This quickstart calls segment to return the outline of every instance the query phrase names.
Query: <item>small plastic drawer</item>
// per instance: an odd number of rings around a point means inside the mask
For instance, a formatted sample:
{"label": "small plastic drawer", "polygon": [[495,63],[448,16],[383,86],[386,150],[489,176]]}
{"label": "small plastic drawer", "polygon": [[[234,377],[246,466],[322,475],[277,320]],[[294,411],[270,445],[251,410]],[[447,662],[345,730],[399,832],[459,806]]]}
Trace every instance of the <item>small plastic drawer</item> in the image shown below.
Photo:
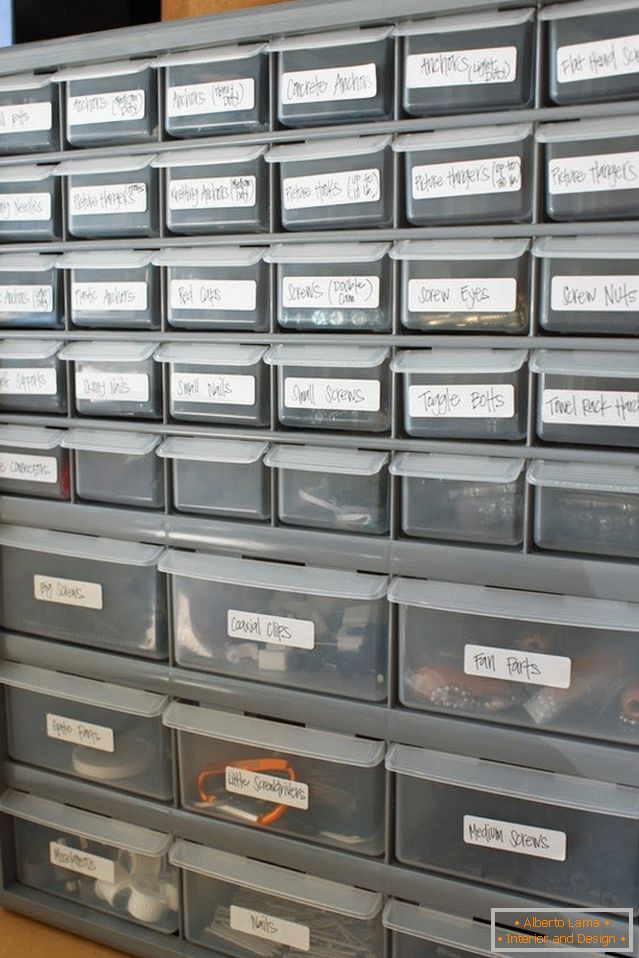
{"label": "small plastic drawer", "polygon": [[531,354],[530,367],[538,376],[536,428],[538,437],[548,442],[639,447],[639,356],[631,352],[538,350]]}
{"label": "small plastic drawer", "polygon": [[64,160],[56,169],[56,175],[65,177],[67,185],[67,227],[70,234],[77,238],[130,237],[155,237],[159,232],[158,172],[150,165],[153,157],[148,155],[137,155],[129,157],[108,157],[97,159]]}
{"label": "small plastic drawer", "polygon": [[387,465],[389,457],[387,453],[329,447],[295,446],[273,446],[267,455],[266,464],[277,471],[278,517],[283,524],[343,532],[383,535],[389,531],[389,487]]}
{"label": "small plastic drawer", "polygon": [[177,872],[169,863],[167,855],[173,839],[168,835],[8,788],[0,798],[0,811],[13,820],[18,880],[21,884],[75,903],[85,908],[106,913],[115,918],[143,925],[155,931],[171,934],[177,931],[179,899]]}
{"label": "small plastic drawer", "polygon": [[271,348],[266,356],[266,362],[277,367],[278,389],[278,418],[282,425],[308,429],[363,431],[376,433],[389,431],[391,422],[390,395],[389,349],[382,347],[348,346],[312,346],[278,345]]}
{"label": "small plastic drawer", "polygon": [[288,127],[303,127],[362,121],[367,122],[392,119],[394,81],[392,28],[387,26],[279,38],[269,43],[269,51],[277,54],[278,83],[277,112],[279,122]]}
{"label": "small plastic drawer", "polygon": [[[638,873],[639,795],[636,788],[401,745],[393,745],[387,754],[387,766],[396,777],[396,853],[400,862],[466,879],[581,906],[634,907],[639,899]],[[607,868],[608,855],[614,855],[615,869]]]}
{"label": "small plastic drawer", "polygon": [[25,154],[41,151],[57,151],[60,145],[58,97],[50,75],[22,74],[0,78],[0,154]]}
{"label": "small plastic drawer", "polygon": [[467,457],[412,453],[401,453],[393,459],[389,472],[401,478],[401,529],[405,535],[411,537],[511,547],[520,545],[523,540],[524,488],[524,461],[520,459]]}
{"label": "small plastic drawer", "polygon": [[153,361],[157,343],[103,341],[76,342],[68,345],[62,350],[61,357],[74,363],[75,407],[78,414],[97,417],[159,419],[162,415],[161,378],[159,369]]}
{"label": "small plastic drawer", "polygon": [[0,254],[0,328],[58,328],[62,327],[63,307],[63,293],[61,279],[55,268],[58,257],[46,254]]}
{"label": "small plastic drawer", "polygon": [[102,329],[135,329],[150,330],[160,328],[160,293],[159,272],[152,262],[154,254],[142,251],[119,251],[75,252],[64,254],[57,263],[60,268],[69,272],[70,280],[69,316],[73,324],[79,327]]}
{"label": "small plastic drawer", "polygon": [[411,116],[428,116],[533,107],[535,66],[534,62],[535,24],[533,8],[511,11],[478,13],[399,24],[394,33],[403,38],[403,83],[402,98],[404,111]]}
{"label": "small plastic drawer", "polygon": [[539,322],[542,329],[554,333],[597,335],[637,335],[639,331],[639,242],[633,236],[581,236],[568,239],[559,237],[545,238],[534,242],[532,253],[540,262],[540,299]]}
{"label": "small plastic drawer", "polygon": [[529,241],[516,239],[454,240],[403,241],[395,244],[390,255],[401,262],[401,323],[406,329],[433,333],[444,332],[525,334],[530,324],[530,268],[528,255]]}
{"label": "small plastic drawer", "polygon": [[158,509],[164,507],[164,475],[162,465],[156,454],[156,448],[161,441],[161,437],[147,434],[106,430],[73,429],[67,433],[62,442],[63,447],[74,451],[76,493],[80,500]]}
{"label": "small plastic drawer", "polygon": [[270,198],[269,193],[269,171],[263,160],[267,146],[258,144],[249,146],[219,147],[162,153],[154,161],[154,165],[165,170],[166,226],[171,233],[190,235],[230,232],[234,233],[267,231],[269,227]]}
{"label": "small plastic drawer", "polygon": [[175,657],[179,666],[247,679],[371,701],[383,701],[387,698],[388,614],[386,598],[387,577],[185,552],[169,551],[159,568],[170,575],[174,605]]}
{"label": "small plastic drawer", "polygon": [[35,427],[6,425],[0,427],[0,494],[8,493],[43,498],[68,499],[70,491],[68,455],[61,445],[61,440],[65,434],[62,430]]}
{"label": "small plastic drawer", "polygon": [[523,223],[531,221],[533,210],[533,141],[531,124],[445,130],[423,133],[401,135],[393,141],[393,151],[405,154],[405,214],[409,223],[420,226],[462,223]]}
{"label": "small plastic drawer", "polygon": [[271,147],[265,156],[266,162],[279,164],[282,226],[285,230],[345,229],[357,227],[388,227],[392,225],[392,159],[390,135],[314,141]]}
{"label": "small plastic drawer", "polygon": [[174,703],[164,713],[164,723],[177,731],[182,805],[188,810],[250,827],[269,830],[362,855],[379,856],[384,850],[384,744],[380,742],[254,718],[232,712]]}
{"label": "small plastic drawer", "polygon": [[335,958],[350,958],[355,953],[361,958],[377,958],[383,952],[383,931],[380,918],[382,899],[380,894],[322,879],[306,874],[178,840],[171,849],[170,861],[182,870],[184,882],[185,937],[190,941],[221,954],[233,956],[260,955],[283,958],[299,951],[318,955],[330,953]]}
{"label": "small plastic drawer", "polygon": [[489,958],[493,955],[490,924],[456,915],[433,910],[390,898],[385,906],[382,918],[384,927],[391,932],[391,952],[394,958]]}
{"label": "small plastic drawer", "polygon": [[67,385],[66,364],[61,361],[62,343],[51,340],[14,340],[0,341],[0,410],[9,412],[52,413],[61,414],[67,412]]}
{"label": "small plastic drawer", "polygon": [[178,138],[186,138],[236,132],[254,132],[267,129],[269,124],[269,87],[268,64],[264,43],[254,43],[172,53],[155,59],[151,65],[164,70],[165,104],[164,126],[169,135]]}
{"label": "small plastic drawer", "polygon": [[165,658],[167,653],[165,588],[163,576],[158,572],[157,565],[163,550],[159,547],[98,537],[55,532],[27,527],[3,526],[0,530],[0,553],[2,561],[2,604],[0,619],[5,628],[101,649],[156,659]]}
{"label": "small plastic drawer", "polygon": [[170,415],[177,420],[237,424],[253,426],[269,425],[269,373],[262,360],[266,352],[266,346],[223,344],[188,344],[172,343],[161,346],[155,357],[158,362],[169,364],[170,400]]}
{"label": "small plastic drawer", "polygon": [[281,327],[292,330],[325,332],[390,332],[392,327],[391,265],[387,256],[390,244],[386,243],[351,243],[338,244],[284,244],[273,247],[265,256],[266,261],[277,264],[277,320]]}
{"label": "small plastic drawer", "polygon": [[174,508],[180,512],[262,521],[270,519],[270,476],[263,459],[269,443],[261,442],[172,437],[164,442],[157,451],[158,456],[170,460],[172,469]]}
{"label": "small plastic drawer", "polygon": [[170,732],[162,724],[161,715],[168,702],[168,697],[11,662],[1,662],[0,667],[0,683],[6,690],[8,753],[16,761],[53,770],[109,787],[121,789],[161,800],[170,800],[173,794]]}
{"label": "small plastic drawer", "polygon": [[167,291],[167,317],[169,325],[178,329],[265,332],[269,330],[270,310],[270,283],[269,268],[263,261],[264,247],[215,246],[206,248],[167,248],[154,255],[154,265],[165,268]]}
{"label": "small plastic drawer", "polygon": [[622,0],[590,0],[549,6],[539,12],[539,17],[546,25],[549,70],[548,93],[553,102],[559,104],[587,103],[634,98],[637,94],[637,76],[639,60],[639,8],[635,3]]}
{"label": "small plastic drawer", "polygon": [[537,461],[528,466],[527,481],[533,486],[535,507],[534,540],[539,548],[572,553],[586,553],[627,558],[639,558],[639,468],[607,464]]}
{"label": "small plastic drawer", "polygon": [[639,119],[633,117],[584,120],[562,123],[542,124],[537,128],[536,137],[538,143],[544,144],[546,179],[545,202],[547,216],[551,221],[565,221],[634,219],[639,217]]}
{"label": "small plastic drawer", "polygon": [[57,168],[53,166],[44,166],[4,166],[0,170],[0,242],[23,241],[42,241],[58,239],[62,234],[61,195],[59,183],[54,174]]}
{"label": "small plastic drawer", "polygon": [[434,349],[426,351],[399,351],[391,363],[391,369],[403,376],[403,422],[405,432],[410,436],[425,438],[468,439],[520,441],[526,437],[528,376],[526,350],[500,349],[447,350]]}
{"label": "small plastic drawer", "polygon": [[393,579],[388,599],[399,606],[399,697],[403,705],[414,709],[465,716],[477,720],[626,743],[639,741],[639,698],[636,662],[639,633],[639,606],[632,603],[450,583]]}

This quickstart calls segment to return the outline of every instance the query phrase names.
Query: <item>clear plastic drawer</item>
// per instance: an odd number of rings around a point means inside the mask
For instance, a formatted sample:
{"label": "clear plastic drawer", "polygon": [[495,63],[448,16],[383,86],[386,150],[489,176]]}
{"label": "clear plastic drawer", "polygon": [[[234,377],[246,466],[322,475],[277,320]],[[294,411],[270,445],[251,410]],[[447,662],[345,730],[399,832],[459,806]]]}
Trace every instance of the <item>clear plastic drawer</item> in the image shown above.
{"label": "clear plastic drawer", "polygon": [[[392,955],[396,958],[489,958],[493,955],[490,924],[427,908],[390,898],[386,904],[383,914],[383,926],[391,931]],[[451,902],[451,909],[456,906]]]}
{"label": "clear plastic drawer", "polygon": [[58,95],[50,75],[21,74],[12,76],[8,76],[0,78],[0,154],[25,154],[41,151],[57,151],[60,145]]}
{"label": "clear plastic drawer", "polygon": [[161,377],[159,368],[152,359],[158,344],[142,342],[126,342],[102,340],[70,343],[62,350],[61,357],[74,363],[75,404],[78,414],[97,417],[160,419],[162,414]]}
{"label": "clear plastic drawer", "polygon": [[0,241],[8,243],[14,241],[45,241],[60,238],[62,234],[61,194],[60,185],[55,175],[58,167],[47,165],[13,165],[0,167]]}
{"label": "clear plastic drawer", "polygon": [[61,447],[61,441],[65,434],[62,430],[37,427],[4,425],[0,427],[0,492],[41,498],[68,499],[70,492],[69,462],[67,451]]}
{"label": "clear plastic drawer", "polygon": [[164,478],[162,465],[156,454],[156,448],[161,441],[161,436],[131,432],[120,432],[109,430],[74,429],[67,433],[62,442],[63,447],[74,451],[76,493],[79,499],[145,508],[162,508],[164,504]]}
{"label": "clear plastic drawer", "polygon": [[59,257],[48,254],[0,254],[0,328],[61,328],[63,320],[63,292],[61,279],[55,268]]}
{"label": "clear plastic drawer", "polygon": [[22,340],[13,339],[0,341],[0,410],[12,412],[63,414],[67,409],[67,383],[66,366],[61,357],[62,343],[51,340],[26,339]]}
{"label": "clear plastic drawer", "polygon": [[160,325],[160,293],[159,272],[152,264],[154,253],[130,250],[66,253],[59,259],[58,266],[69,273],[69,315],[73,324],[80,327],[110,329],[157,329]]}

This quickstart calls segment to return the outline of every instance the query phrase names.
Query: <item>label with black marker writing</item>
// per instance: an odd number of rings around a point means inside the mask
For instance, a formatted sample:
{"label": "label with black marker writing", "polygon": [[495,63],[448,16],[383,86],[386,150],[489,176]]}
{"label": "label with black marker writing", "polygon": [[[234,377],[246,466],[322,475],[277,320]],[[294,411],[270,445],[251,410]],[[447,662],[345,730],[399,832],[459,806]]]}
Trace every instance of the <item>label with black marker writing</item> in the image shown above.
{"label": "label with black marker writing", "polygon": [[512,384],[480,384],[476,385],[438,384],[433,386],[409,385],[409,415],[416,418],[498,418],[503,419],[515,416],[515,391]]}
{"label": "label with black marker writing", "polygon": [[254,910],[232,905],[230,905],[230,927],[234,930],[292,948],[296,950],[306,952],[310,951],[310,930],[308,926],[282,919],[275,916]]}
{"label": "label with black marker writing", "polygon": [[569,688],[571,681],[571,661],[570,657],[514,649],[467,644],[464,648],[464,674],[487,677],[563,689]]}
{"label": "label with black marker writing", "polygon": [[639,276],[624,275],[576,276],[554,275],[551,281],[551,308],[555,311],[596,311],[633,312],[639,310]]}
{"label": "label with black marker writing", "polygon": [[365,99],[375,97],[377,92],[376,68],[374,62],[348,67],[319,69],[304,71],[287,72],[282,75],[281,86],[282,103],[286,105],[305,103]]}
{"label": "label with black marker writing", "polygon": [[542,422],[550,424],[583,425],[603,425],[639,428],[639,392],[620,391],[555,389],[545,388],[542,394]]}
{"label": "label with black marker writing", "polygon": [[454,86],[470,86],[512,82],[517,78],[517,49],[513,46],[504,47],[423,53],[408,56],[406,64],[406,85],[409,89],[422,88],[434,88]]}
{"label": "label with black marker writing", "polygon": [[559,861],[566,861],[566,834],[561,831],[535,827],[468,815],[463,817],[463,839],[465,843],[508,852]]}

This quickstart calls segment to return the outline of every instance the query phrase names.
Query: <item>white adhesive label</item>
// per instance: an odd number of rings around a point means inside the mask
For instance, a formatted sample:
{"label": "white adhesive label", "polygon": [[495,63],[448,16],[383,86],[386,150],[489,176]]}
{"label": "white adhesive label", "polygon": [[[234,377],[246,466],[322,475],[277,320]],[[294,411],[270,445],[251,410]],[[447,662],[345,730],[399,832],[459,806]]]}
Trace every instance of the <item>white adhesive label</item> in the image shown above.
{"label": "white adhesive label", "polygon": [[0,135],[9,133],[45,131],[52,129],[52,106],[50,102],[37,102],[4,106],[0,107]]}
{"label": "white adhesive label", "polygon": [[381,394],[381,385],[379,381],[371,380],[287,377],[284,384],[284,404],[286,408],[375,412],[380,410]]}
{"label": "white adhesive label", "polygon": [[282,103],[286,105],[292,104],[334,101],[367,99],[376,96],[377,90],[376,68],[374,63],[343,67],[290,72],[283,74],[281,84]]}
{"label": "white adhesive label", "polygon": [[101,312],[124,311],[142,311],[147,309],[148,301],[147,284],[143,282],[120,283],[101,282],[96,283],[72,283],[72,294],[73,308],[78,311],[97,311]]}
{"label": "white adhesive label", "polygon": [[104,882],[111,884],[115,883],[115,862],[111,860],[78,849],[72,848],[60,842],[49,842],[49,860],[52,865]]}
{"label": "white adhesive label", "polygon": [[0,369],[0,395],[57,395],[57,375],[55,369],[34,367],[25,367],[23,368],[8,368]]}
{"label": "white adhesive label", "polygon": [[230,280],[170,280],[170,304],[173,309],[252,311],[256,310],[257,300],[257,282],[253,280],[234,281]]}
{"label": "white adhesive label", "polygon": [[522,183],[521,160],[517,155],[491,159],[431,164],[414,167],[412,171],[412,197],[417,200],[424,200],[458,196],[503,193],[520,191]]}
{"label": "white adhesive label", "polygon": [[37,482],[49,484],[55,484],[58,479],[58,469],[56,457],[42,456],[4,452],[0,452],[0,478],[10,479],[14,481],[20,481]]}
{"label": "white adhesive label", "polygon": [[543,390],[542,401],[542,419],[544,423],[576,425],[604,425],[622,427],[639,427],[639,392],[554,389]]}
{"label": "white adhesive label", "polygon": [[0,221],[47,221],[51,219],[52,209],[51,194],[47,192],[34,192],[32,193],[8,193],[0,194]]}
{"label": "white adhesive label", "polygon": [[465,843],[525,855],[559,861],[566,861],[566,836],[564,832],[478,817],[465,815],[463,822],[463,839]]}
{"label": "white adhesive label", "polygon": [[639,73],[639,35],[629,35],[602,40],[559,47],[556,54],[557,83],[566,83]]}
{"label": "white adhesive label", "polygon": [[167,116],[176,118],[180,117],[251,110],[255,105],[255,84],[253,78],[242,78],[169,87],[167,99]]}
{"label": "white adhesive label", "polygon": [[282,919],[265,913],[230,905],[230,925],[231,929],[305,952],[310,951],[310,930],[308,926]]}
{"label": "white adhesive label", "polygon": [[171,396],[172,400],[184,403],[202,403],[250,406],[254,405],[256,400],[255,376],[246,375],[200,374],[178,373],[173,371],[171,377]]}
{"label": "white adhesive label", "polygon": [[252,175],[179,179],[171,179],[169,186],[169,206],[172,211],[223,208],[253,208],[256,204],[256,177]]}
{"label": "white adhesive label", "polygon": [[551,160],[548,164],[548,189],[551,194],[558,195],[577,193],[602,192],[635,189],[639,186],[639,152],[623,152],[621,153],[571,157]]}
{"label": "white adhesive label", "polygon": [[69,197],[70,213],[75,216],[88,215],[104,215],[133,214],[147,212],[147,187],[145,183],[138,183],[111,184],[89,187],[74,187],[69,189]]}
{"label": "white adhesive label", "polygon": [[423,53],[408,56],[406,66],[406,87],[411,88],[431,88],[455,86],[481,85],[512,82],[516,79],[517,69],[517,49],[513,46],[492,48]]}
{"label": "white adhesive label", "polygon": [[227,791],[257,799],[276,803],[308,811],[309,805],[309,787],[304,783],[273,775],[262,774],[228,765],[225,769],[225,787]]}
{"label": "white adhesive label", "polygon": [[47,737],[61,741],[83,746],[92,749],[111,753],[115,752],[114,734],[112,729],[89,723],[85,723],[74,719],[47,713],[46,717]]}
{"label": "white adhesive label", "polygon": [[348,308],[375,309],[379,307],[380,297],[380,282],[378,276],[289,276],[282,279],[282,306],[286,308]]}
{"label": "white adhesive label", "polygon": [[89,366],[85,366],[81,371],[76,372],[75,378],[76,398],[91,402],[147,402],[149,398],[149,376],[145,374],[121,373],[104,373],[93,369]]}
{"label": "white adhesive label", "polygon": [[285,178],[283,184],[283,199],[284,207],[291,210],[323,206],[331,206],[380,201],[381,196],[380,173],[378,169],[365,169],[356,171]]}
{"label": "white adhesive label", "polygon": [[36,600],[51,603],[76,606],[100,611],[103,607],[103,599],[102,586],[98,583],[88,582],[64,578],[39,575],[35,574],[34,579],[34,596]]}
{"label": "white adhesive label", "polygon": [[554,275],[551,281],[551,308],[555,311],[597,311],[633,312],[639,310],[639,276],[612,275],[596,276],[570,276]]}
{"label": "white adhesive label", "polygon": [[495,279],[473,278],[449,279],[410,279],[408,285],[408,308],[409,312],[434,313],[502,312],[507,313],[512,312],[516,309],[517,281],[513,278]]}
{"label": "white adhesive label", "polygon": [[315,626],[313,621],[259,613],[230,609],[227,612],[227,633],[230,638],[234,638],[308,650],[313,650],[315,646]]}
{"label": "white adhesive label", "polygon": [[410,385],[409,390],[409,416],[417,418],[479,418],[502,419],[512,418],[515,414],[515,393],[514,386],[509,384],[480,384],[476,385],[438,384],[433,386],[421,385]]}
{"label": "white adhesive label", "polygon": [[571,661],[569,657],[504,648],[466,644],[464,650],[464,674],[487,677],[555,688],[566,689],[571,685]]}
{"label": "white adhesive label", "polygon": [[53,287],[49,285],[1,285],[0,290],[0,311],[16,313],[50,313],[53,308]]}
{"label": "white adhesive label", "polygon": [[68,96],[67,101],[67,119],[70,126],[141,120],[145,115],[145,91],[140,89],[126,91],[75,96]]}

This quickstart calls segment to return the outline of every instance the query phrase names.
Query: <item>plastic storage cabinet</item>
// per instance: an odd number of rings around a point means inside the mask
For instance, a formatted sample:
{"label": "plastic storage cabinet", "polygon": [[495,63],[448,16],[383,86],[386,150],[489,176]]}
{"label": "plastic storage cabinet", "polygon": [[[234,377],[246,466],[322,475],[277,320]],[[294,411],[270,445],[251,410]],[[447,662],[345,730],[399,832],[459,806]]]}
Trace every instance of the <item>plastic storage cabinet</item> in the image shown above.
{"label": "plastic storage cabinet", "polygon": [[1,620],[4,627],[103,650],[120,652],[155,659],[165,658],[167,649],[164,581],[156,567],[163,550],[156,546],[23,527],[5,526],[0,531],[0,553],[3,567]]}
{"label": "plastic storage cabinet", "polygon": [[393,143],[393,150],[405,154],[405,197],[406,217],[411,224],[418,225],[469,223],[529,222],[532,218],[533,196],[533,149],[532,124],[445,130],[398,136]]}
{"label": "plastic storage cabinet", "polygon": [[541,328],[553,333],[584,334],[636,335],[639,331],[639,243],[635,237],[599,237],[581,236],[568,239],[556,237],[537,240],[533,246],[533,255],[540,260],[541,285],[539,319]]}
{"label": "plastic storage cabinet", "polygon": [[539,387],[537,393],[537,434],[543,440],[551,442],[639,447],[639,358],[632,353],[610,352],[588,352],[539,350],[532,353],[530,368],[539,375]]}
{"label": "plastic storage cabinet", "polygon": [[222,133],[259,131],[268,128],[269,85],[268,70],[268,59],[264,54],[266,43],[254,43],[172,53],[154,60],[152,66],[164,69],[165,99],[164,127],[170,136],[181,137],[215,136]]}
{"label": "plastic storage cabinet", "polygon": [[265,426],[269,424],[269,376],[262,360],[267,349],[263,346],[224,344],[188,344],[172,343],[161,346],[156,355],[157,362],[169,364],[170,398],[170,415],[177,420]]}
{"label": "plastic storage cabinet", "polygon": [[162,508],[164,504],[164,492],[163,469],[155,451],[161,440],[160,436],[121,431],[74,429],[65,434],[62,445],[74,451],[76,492],[79,499],[145,508]]}
{"label": "plastic storage cabinet", "polygon": [[387,577],[193,553],[170,551],[159,567],[170,575],[174,606],[175,654],[178,665],[225,675],[371,701],[382,701],[387,697],[386,680],[388,649],[388,612],[385,601]]}
{"label": "plastic storage cabinet", "polygon": [[50,76],[44,75],[23,74],[14,76],[7,76],[0,79],[0,154],[24,154],[39,151],[56,151],[60,146],[58,101],[57,90],[52,85]]}
{"label": "plastic storage cabinet", "polygon": [[564,104],[605,101],[636,97],[639,66],[639,11],[636,4],[621,0],[584,0],[546,7],[539,12],[540,20],[546,21],[549,73],[549,96],[556,104]]}
{"label": "plastic storage cabinet", "polygon": [[402,486],[401,529],[405,535],[412,537],[514,547],[522,543],[523,536],[524,492],[524,461],[520,459],[466,457],[411,453],[401,453],[394,458],[390,468],[391,473],[400,477]]}
{"label": "plastic storage cabinet", "polygon": [[167,280],[167,317],[169,325],[179,329],[265,332],[269,330],[270,303],[269,269],[263,262],[264,247],[215,246],[207,248],[167,248],[156,254],[153,263],[165,269]]}
{"label": "plastic storage cabinet", "polygon": [[75,407],[79,415],[124,418],[159,419],[162,414],[161,379],[159,370],[153,361],[153,355],[158,345],[153,343],[133,342],[96,341],[92,342],[78,342],[67,345],[61,353],[61,357],[74,363]]}
{"label": "plastic storage cabinet", "polygon": [[172,798],[171,736],[162,724],[161,715],[169,701],[165,696],[11,662],[2,662],[0,666],[0,685],[4,686],[7,705],[8,754],[16,761],[53,770],[109,787],[121,789],[161,800]]}
{"label": "plastic storage cabinet", "polygon": [[387,453],[329,447],[281,446],[271,448],[265,460],[266,464],[277,471],[278,517],[283,524],[347,532],[383,535],[389,530]]}
{"label": "plastic storage cabinet", "polygon": [[527,332],[530,320],[530,275],[527,240],[486,239],[482,240],[432,240],[399,242],[392,248],[391,257],[401,261],[401,323],[406,329],[426,332],[503,333],[517,334]]}
{"label": "plastic storage cabinet", "polygon": [[157,138],[158,117],[156,76],[150,65],[152,60],[144,60],[103,63],[60,70],[53,78],[56,83],[65,82],[66,137],[71,146],[90,147],[145,142]]}
{"label": "plastic storage cabinet", "polygon": [[392,160],[390,135],[314,141],[271,147],[266,155],[267,162],[279,164],[282,226],[286,230],[345,229],[356,227],[388,227],[392,225]]}
{"label": "plastic storage cabinet", "polygon": [[387,255],[389,243],[333,243],[327,246],[323,244],[284,244],[276,246],[266,253],[265,260],[277,265],[277,319],[280,326],[292,330],[325,332],[390,332],[392,325],[392,307],[391,268]]}
{"label": "plastic storage cabinet", "polygon": [[63,305],[62,296],[62,284],[55,268],[58,256],[19,253],[0,255],[0,327],[9,328],[59,328],[62,324]]}
{"label": "plastic storage cabinet", "polygon": [[399,24],[394,34],[403,37],[403,106],[406,113],[415,116],[426,116],[529,107],[533,105],[534,89],[534,9],[517,10],[445,17],[418,22]]}
{"label": "plastic storage cabinet", "polygon": [[56,175],[65,177],[67,184],[67,227],[70,234],[78,238],[129,237],[146,237],[157,236],[159,231],[158,173],[151,165],[152,156],[137,155],[129,157],[112,156],[96,159],[65,160],[55,169]]}
{"label": "plastic storage cabinet", "polygon": [[536,133],[537,141],[545,145],[546,176],[546,212],[549,219],[558,221],[624,219],[639,217],[639,119],[633,117],[582,120],[565,123],[540,124]]}
{"label": "plastic storage cabinet", "polygon": [[277,112],[279,121],[285,126],[294,127],[391,119],[393,114],[393,44],[391,26],[369,28],[280,38],[269,43],[269,51],[278,53],[278,81]]}
{"label": "plastic storage cabinet", "polygon": [[276,345],[266,354],[266,362],[277,367],[278,389],[278,417],[281,425],[301,428],[379,432],[388,432],[391,423],[390,398],[389,350],[385,347]]}
{"label": "plastic storage cabinet", "polygon": [[179,891],[176,871],[168,862],[167,855],[172,839],[165,834],[9,789],[0,797],[0,811],[13,819],[18,879],[21,884],[108,914],[118,919],[134,922],[168,934],[177,931]]}
{"label": "plastic storage cabinet", "polygon": [[392,953],[396,958],[466,958],[470,955],[491,958],[491,929],[489,924],[421,907],[391,898],[385,906],[383,914],[383,926],[391,931]]}
{"label": "plastic storage cabinet", "polygon": [[60,258],[58,265],[70,274],[70,297],[69,310],[71,321],[78,327],[113,329],[157,329],[160,324],[160,293],[158,271],[152,264],[153,253],[129,250],[121,251],[111,251],[67,253]]}
{"label": "plastic storage cabinet", "polygon": [[62,234],[60,188],[53,174],[57,168],[53,166],[5,166],[0,169],[0,242],[21,241],[44,241],[59,238]]}
{"label": "plastic storage cabinet", "polygon": [[567,463],[546,461],[536,461],[528,467],[527,480],[534,488],[535,508],[534,541],[541,548],[567,552],[590,553],[639,559],[639,469],[629,466]]}
{"label": "plastic storage cabinet", "polygon": [[527,352],[523,350],[499,349],[456,350],[434,349],[429,351],[399,351],[391,363],[391,368],[403,376],[403,420],[405,432],[410,436],[429,438],[484,439],[517,441],[525,438],[527,423]]}
{"label": "plastic storage cabinet", "polygon": [[158,450],[158,456],[170,460],[172,468],[174,508],[180,512],[262,521],[270,518],[270,476],[263,459],[269,443],[260,442],[173,437],[166,440]]}
{"label": "plastic storage cabinet", "polygon": [[0,493],[16,494],[41,498],[68,499],[70,490],[68,454],[60,445],[65,432],[55,429],[47,429],[38,427],[5,425],[0,427]]}
{"label": "plastic storage cabinet", "polygon": [[0,410],[9,412],[46,413],[65,413],[67,409],[67,385],[66,366],[61,360],[62,343],[48,340],[14,340],[0,341]]}
{"label": "plastic storage cabinet", "polygon": [[171,233],[189,235],[206,233],[266,231],[269,227],[269,173],[263,159],[267,146],[258,144],[248,146],[220,147],[168,152],[157,157],[153,165],[165,169],[166,226]]}
{"label": "plastic storage cabinet", "polygon": [[182,805],[191,811],[342,849],[351,853],[373,856],[381,855],[384,847],[384,745],[380,742],[247,717],[236,713],[173,703],[164,714],[164,723],[177,730]]}
{"label": "plastic storage cabinet", "polygon": [[281,958],[297,951],[319,954],[332,953],[337,958],[344,958],[356,951],[360,958],[375,958],[382,953],[381,895],[242,857],[178,840],[171,849],[170,861],[183,870],[184,882],[185,934],[188,940],[221,954],[236,955],[269,955],[273,958]]}
{"label": "plastic storage cabinet", "polygon": [[[402,862],[492,885],[584,906],[632,907],[638,900],[637,869],[637,834],[639,830],[639,797],[636,789],[456,755],[393,744],[387,756],[387,767],[396,774],[396,855]],[[619,864],[613,873],[605,864],[610,853]]]}

